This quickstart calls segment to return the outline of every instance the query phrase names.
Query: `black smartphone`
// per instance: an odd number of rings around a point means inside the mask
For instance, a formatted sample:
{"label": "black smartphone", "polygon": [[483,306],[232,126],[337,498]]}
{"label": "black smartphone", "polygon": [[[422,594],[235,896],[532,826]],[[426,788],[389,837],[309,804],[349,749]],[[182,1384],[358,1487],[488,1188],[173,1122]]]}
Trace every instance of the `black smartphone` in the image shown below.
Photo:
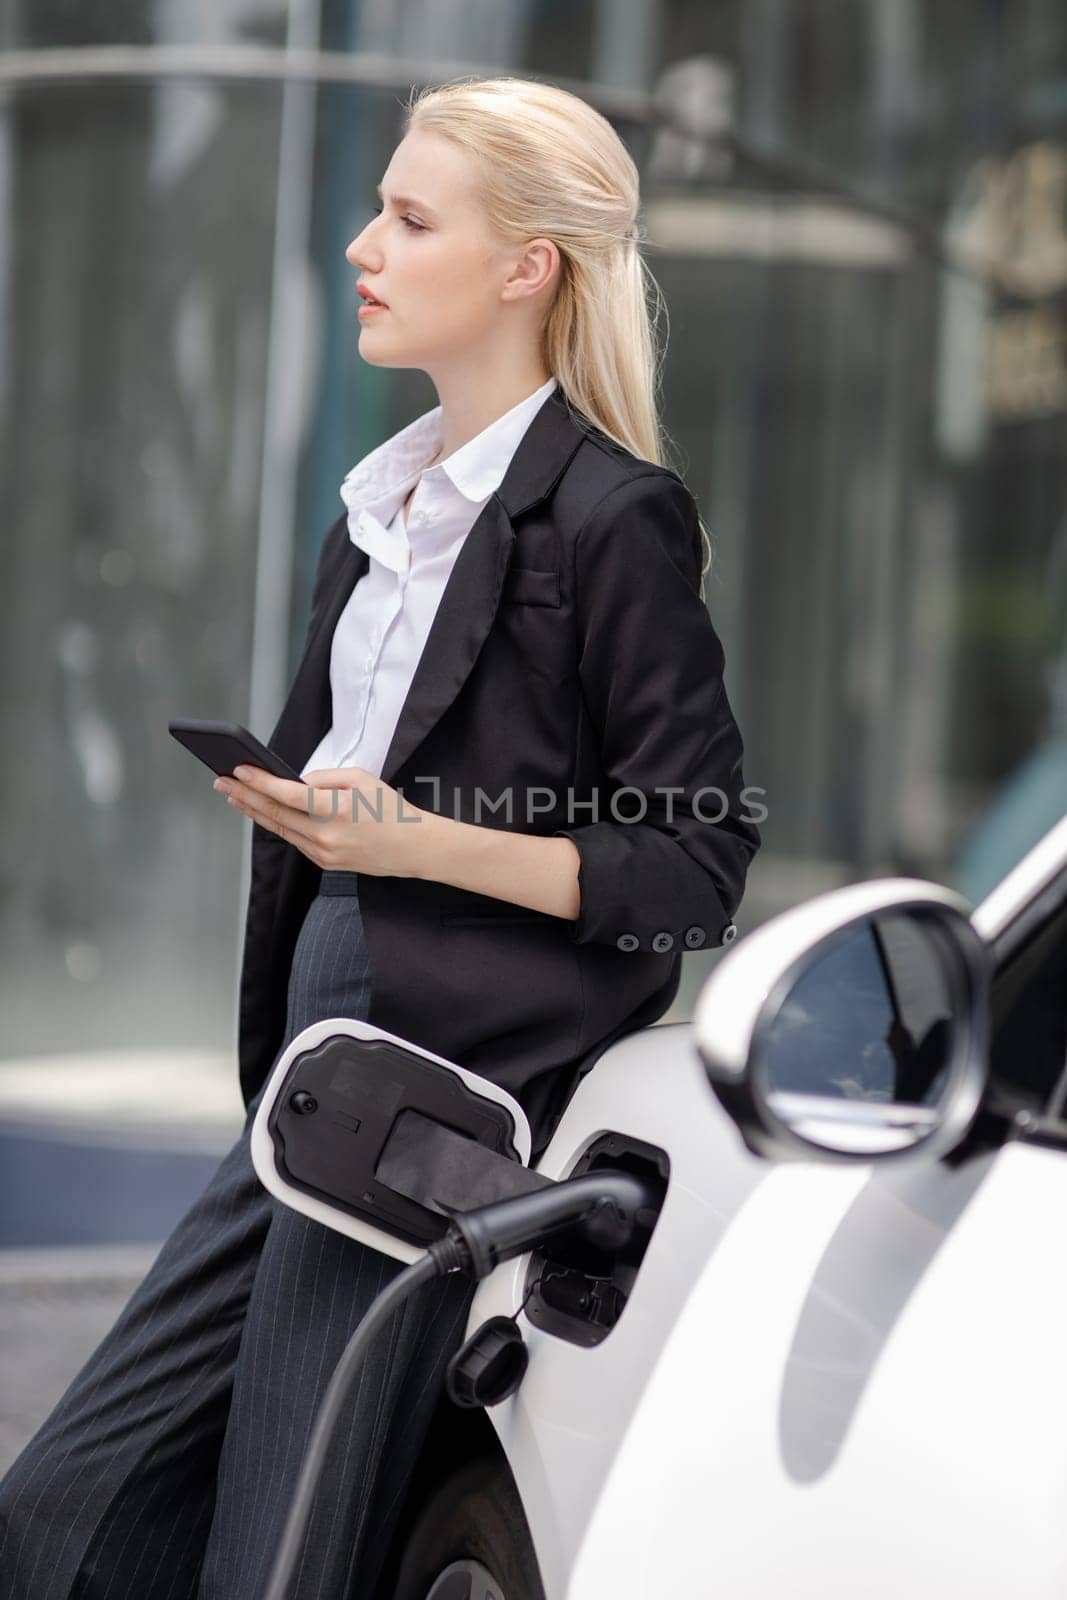
{"label": "black smartphone", "polygon": [[306,781],[279,756],[270,750],[242,726],[231,722],[181,718],[173,718],[167,724],[172,735],[219,776],[233,776],[235,766],[245,764],[258,767],[276,776],[300,782]]}

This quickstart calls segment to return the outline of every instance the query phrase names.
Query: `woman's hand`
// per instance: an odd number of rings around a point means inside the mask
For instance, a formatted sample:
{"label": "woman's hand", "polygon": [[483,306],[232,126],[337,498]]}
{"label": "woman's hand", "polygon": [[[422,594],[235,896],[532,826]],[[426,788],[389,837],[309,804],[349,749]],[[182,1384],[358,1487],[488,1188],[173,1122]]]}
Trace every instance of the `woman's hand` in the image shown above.
{"label": "woman's hand", "polygon": [[278,777],[252,766],[239,766],[233,777],[217,779],[215,789],[228,795],[230,803],[262,827],[292,844],[323,870],[353,871],[378,876],[421,877],[426,856],[427,823],[437,818],[415,806],[382,779],[357,767],[317,770],[307,774],[303,783]]}

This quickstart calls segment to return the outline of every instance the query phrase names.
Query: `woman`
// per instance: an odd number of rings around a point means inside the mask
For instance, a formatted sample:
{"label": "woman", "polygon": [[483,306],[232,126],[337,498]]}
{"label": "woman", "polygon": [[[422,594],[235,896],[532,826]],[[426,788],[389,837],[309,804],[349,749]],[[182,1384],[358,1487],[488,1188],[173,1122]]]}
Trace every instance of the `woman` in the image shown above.
{"label": "woman", "polygon": [[[636,238],[637,170],[609,123],[578,98],[546,85],[505,78],[443,86],[415,98],[380,188],[383,203],[345,253],[383,309],[361,310],[360,355],[370,364],[426,370],[441,403],[370,454],[344,480],[345,510],[322,543],[305,653],[270,743],[317,791],[246,769],[220,788],[256,825],[241,985],[240,1059],[246,1130],[165,1246],[117,1322],[0,1486],[0,1577],[9,1600],[97,1595],[112,1600],[249,1600],[263,1589],[319,1400],[351,1332],[400,1264],[276,1204],[255,1180],[247,1137],[264,1082],[285,1044],[316,1018],[360,1016],[502,1083],[525,1105],[539,1155],[579,1078],[613,1039],[663,1015],[677,989],[682,949],[728,940],[759,834],[742,809],[741,740],[724,690],[722,649],[702,600],[700,518],[680,478],[659,464],[652,340]],[[295,1594],[320,1600],[372,1594],[449,1357],[462,1341],[474,1286],[453,1275],[398,1308],[337,1428],[305,1541]]]}

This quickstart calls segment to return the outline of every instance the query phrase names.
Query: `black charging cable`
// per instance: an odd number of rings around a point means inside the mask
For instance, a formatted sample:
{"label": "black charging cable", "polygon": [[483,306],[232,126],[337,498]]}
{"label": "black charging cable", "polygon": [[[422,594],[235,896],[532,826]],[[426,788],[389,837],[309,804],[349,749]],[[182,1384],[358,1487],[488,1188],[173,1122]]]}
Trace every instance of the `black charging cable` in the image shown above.
{"label": "black charging cable", "polygon": [[601,1170],[464,1212],[445,1207],[450,1220],[447,1232],[387,1285],[356,1328],[334,1371],[317,1413],[263,1600],[286,1600],[330,1441],[339,1413],[368,1347],[395,1310],[426,1281],[458,1271],[480,1281],[502,1263],[562,1232],[574,1232],[599,1251],[614,1253],[626,1246],[633,1234],[640,1210],[657,1205],[658,1194],[651,1184],[637,1175],[619,1171]]}

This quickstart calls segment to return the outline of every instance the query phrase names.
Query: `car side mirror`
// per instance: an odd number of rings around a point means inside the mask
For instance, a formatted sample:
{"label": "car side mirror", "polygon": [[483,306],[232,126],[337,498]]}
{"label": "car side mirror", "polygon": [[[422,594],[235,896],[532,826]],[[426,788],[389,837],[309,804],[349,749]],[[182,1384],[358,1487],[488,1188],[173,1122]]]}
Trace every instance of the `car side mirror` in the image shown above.
{"label": "car side mirror", "polygon": [[990,956],[960,895],[924,880],[896,878],[851,885],[816,897],[769,920],[733,947],[718,963],[698,997],[693,1020],[695,1042],[710,1084],[753,1152],[767,1157],[861,1161],[942,1155],[962,1139],[978,1108],[988,1069]]}

